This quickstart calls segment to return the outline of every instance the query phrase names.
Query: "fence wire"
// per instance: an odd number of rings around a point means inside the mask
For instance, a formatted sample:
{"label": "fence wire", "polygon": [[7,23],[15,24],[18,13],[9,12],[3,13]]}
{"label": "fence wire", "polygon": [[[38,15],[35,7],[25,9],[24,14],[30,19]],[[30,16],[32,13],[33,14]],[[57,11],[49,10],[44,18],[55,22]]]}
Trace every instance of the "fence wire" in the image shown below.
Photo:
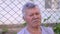
{"label": "fence wire", "polygon": [[32,2],[38,5],[39,5],[39,6],[41,10],[42,19],[42,23],[60,23],[60,0],[0,0],[0,25],[3,24],[17,24],[24,23],[24,20],[22,18],[22,14],[21,10],[23,5],[27,2]]}

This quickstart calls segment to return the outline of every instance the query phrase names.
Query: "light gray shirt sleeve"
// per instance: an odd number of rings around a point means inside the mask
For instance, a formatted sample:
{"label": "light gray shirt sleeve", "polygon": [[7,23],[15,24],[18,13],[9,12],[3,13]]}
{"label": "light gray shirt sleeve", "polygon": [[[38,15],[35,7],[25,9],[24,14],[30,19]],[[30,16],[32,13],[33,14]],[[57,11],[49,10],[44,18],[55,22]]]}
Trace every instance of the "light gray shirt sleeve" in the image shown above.
{"label": "light gray shirt sleeve", "polygon": [[42,27],[42,31],[43,29],[42,33],[45,34],[54,34],[54,32],[52,28],[53,27]]}

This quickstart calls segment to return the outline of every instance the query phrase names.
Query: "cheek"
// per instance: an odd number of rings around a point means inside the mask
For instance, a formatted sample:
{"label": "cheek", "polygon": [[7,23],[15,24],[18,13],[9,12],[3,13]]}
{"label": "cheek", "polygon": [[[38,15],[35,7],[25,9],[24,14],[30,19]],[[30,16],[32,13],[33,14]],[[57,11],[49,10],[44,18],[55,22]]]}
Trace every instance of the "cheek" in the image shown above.
{"label": "cheek", "polygon": [[27,16],[26,19],[27,22],[30,23],[31,23],[32,19],[31,17]]}

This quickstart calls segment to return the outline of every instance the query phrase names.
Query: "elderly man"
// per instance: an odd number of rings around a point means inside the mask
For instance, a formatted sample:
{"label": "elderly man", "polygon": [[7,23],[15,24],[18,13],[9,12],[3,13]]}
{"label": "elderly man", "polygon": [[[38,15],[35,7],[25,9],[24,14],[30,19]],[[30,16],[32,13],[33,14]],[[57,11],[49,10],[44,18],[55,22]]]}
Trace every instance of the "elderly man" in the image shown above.
{"label": "elderly man", "polygon": [[16,34],[54,34],[53,30],[52,29],[52,28],[41,26],[41,13],[39,7],[33,3],[26,3],[23,7],[22,11],[23,15],[23,19],[26,21],[27,25],[25,28],[24,28],[19,32]]}

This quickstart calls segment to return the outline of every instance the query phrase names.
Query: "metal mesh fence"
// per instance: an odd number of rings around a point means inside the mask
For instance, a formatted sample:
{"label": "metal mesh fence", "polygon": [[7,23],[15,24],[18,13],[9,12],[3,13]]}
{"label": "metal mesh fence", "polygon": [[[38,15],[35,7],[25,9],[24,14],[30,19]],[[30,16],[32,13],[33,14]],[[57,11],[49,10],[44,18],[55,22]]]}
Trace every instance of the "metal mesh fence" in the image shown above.
{"label": "metal mesh fence", "polygon": [[59,23],[60,21],[60,0],[0,0],[0,25],[3,24],[17,24],[24,23],[24,20],[22,18],[22,14],[21,10],[23,5],[27,2],[32,2],[38,5],[39,5],[40,9],[41,9],[42,19],[42,23]]}

